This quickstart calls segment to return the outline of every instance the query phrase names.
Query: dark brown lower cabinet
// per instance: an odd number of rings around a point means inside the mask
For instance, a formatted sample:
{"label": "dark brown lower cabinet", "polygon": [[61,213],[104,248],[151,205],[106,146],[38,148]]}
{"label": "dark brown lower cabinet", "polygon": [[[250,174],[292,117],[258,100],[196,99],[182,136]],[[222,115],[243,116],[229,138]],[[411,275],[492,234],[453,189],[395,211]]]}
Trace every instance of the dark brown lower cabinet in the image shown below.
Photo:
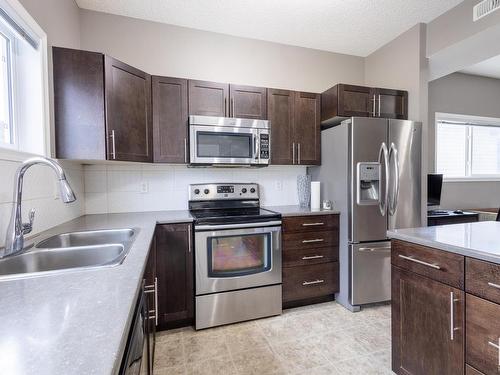
{"label": "dark brown lower cabinet", "polygon": [[182,223],[180,224],[174,224],[158,225],[156,228],[156,268],[158,292],[158,329],[160,330],[180,327],[193,324],[194,314],[194,255],[192,247],[192,223]]}
{"label": "dark brown lower cabinet", "polygon": [[392,266],[392,370],[398,374],[427,375],[458,375],[464,373],[464,327],[465,295],[463,291],[403,269]]}

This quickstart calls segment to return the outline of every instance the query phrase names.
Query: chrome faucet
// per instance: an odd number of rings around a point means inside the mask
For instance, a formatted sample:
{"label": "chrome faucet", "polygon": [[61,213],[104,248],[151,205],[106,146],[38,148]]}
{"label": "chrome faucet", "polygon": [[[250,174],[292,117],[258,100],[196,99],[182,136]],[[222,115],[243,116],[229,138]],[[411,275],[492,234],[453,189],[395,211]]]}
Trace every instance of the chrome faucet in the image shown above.
{"label": "chrome faucet", "polygon": [[56,174],[59,181],[60,192],[63,203],[69,203],[76,200],[74,193],[67,181],[65,174],[59,163],[51,159],[40,157],[36,157],[24,161],[18,168],[15,175],[14,190],[14,203],[7,232],[5,244],[5,248],[0,248],[0,258],[15,254],[23,250],[24,246],[24,235],[30,233],[33,228],[35,213],[34,209],[30,210],[29,223],[22,223],[22,217],[21,206],[22,198],[23,178],[26,171],[32,166],[38,164],[46,165],[52,168]]}

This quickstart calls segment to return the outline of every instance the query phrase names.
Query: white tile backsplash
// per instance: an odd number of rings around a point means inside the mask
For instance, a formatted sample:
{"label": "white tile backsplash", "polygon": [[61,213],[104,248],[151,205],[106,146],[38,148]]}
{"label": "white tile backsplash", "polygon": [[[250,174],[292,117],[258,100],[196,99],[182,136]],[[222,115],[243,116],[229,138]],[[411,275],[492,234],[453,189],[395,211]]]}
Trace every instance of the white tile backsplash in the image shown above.
{"label": "white tile backsplash", "polygon": [[[292,205],[298,203],[296,188],[297,175],[306,174],[306,167],[296,166],[289,166],[283,167],[273,166],[260,169],[238,168],[189,168],[185,166],[157,165],[132,163],[117,165],[84,165],[85,209],[86,214],[103,213],[187,209],[188,203],[188,185],[193,183],[246,182],[255,182],[260,184],[262,205]],[[147,188],[145,193],[141,188],[144,183]]]}
{"label": "white tile backsplash", "polygon": [[[52,170],[45,166],[35,165],[26,172],[23,185],[23,197],[22,208],[23,220],[27,221],[29,209],[35,208],[36,212],[33,231],[29,236],[33,235],[81,215],[85,212],[84,175],[83,165],[67,161],[60,161],[72,188],[74,189],[78,201],[68,204],[64,204],[59,197],[57,180]],[[0,160],[0,246],[4,245],[5,237],[13,203],[13,197],[14,175],[20,163],[14,161]]]}

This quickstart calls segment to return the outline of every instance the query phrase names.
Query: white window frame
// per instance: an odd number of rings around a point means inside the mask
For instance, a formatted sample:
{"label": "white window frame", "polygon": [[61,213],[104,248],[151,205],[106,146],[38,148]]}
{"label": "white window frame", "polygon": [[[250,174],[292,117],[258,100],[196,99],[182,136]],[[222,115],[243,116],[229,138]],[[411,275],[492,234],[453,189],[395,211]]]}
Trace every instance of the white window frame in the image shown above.
{"label": "white window frame", "polygon": [[[15,161],[22,161],[29,157],[38,156],[47,156],[49,157],[53,155],[53,149],[52,145],[55,144],[52,134],[50,118],[49,87],[48,50],[47,35],[43,30],[18,0],[0,0],[0,7],[4,9],[14,21],[30,32],[39,42],[42,78],[42,124],[44,137],[43,142],[43,152],[37,154],[20,150],[18,148],[19,143],[18,134],[18,130],[15,125],[16,110],[15,101],[15,84],[13,90],[13,96],[14,100],[13,107],[14,127],[14,140],[16,145],[8,145],[0,142],[0,160]],[[12,75],[15,80],[15,63]]]}
{"label": "white window frame", "polygon": [[[434,133],[435,145],[434,152],[435,170],[438,174],[437,168],[438,154],[438,123],[444,121],[464,123],[465,127],[468,123],[471,126],[491,126],[500,127],[500,118],[494,118],[479,116],[435,112],[435,126]],[[471,127],[468,128],[469,133],[466,140],[466,150],[468,151],[466,155],[466,167],[468,176],[458,177],[443,177],[443,181],[448,182],[465,182],[496,181],[500,181],[500,174],[488,175],[471,175],[471,170],[472,166],[471,162],[472,156],[471,154],[472,150],[470,143],[472,139],[471,136]]]}
{"label": "white window frame", "polygon": [[9,85],[10,95],[10,114],[11,138],[14,143],[8,144],[0,142],[0,147],[6,148],[10,150],[18,150],[18,146],[19,142],[18,137],[18,131],[16,125],[17,115],[16,111],[17,109],[15,105],[16,101],[16,92],[14,82],[13,82],[16,78],[16,65],[15,58],[16,54],[15,51],[17,47],[16,44],[17,40],[14,34],[8,29],[1,24],[0,25],[0,33],[4,35],[9,41],[10,45],[9,57],[10,63],[9,69],[10,79]]}

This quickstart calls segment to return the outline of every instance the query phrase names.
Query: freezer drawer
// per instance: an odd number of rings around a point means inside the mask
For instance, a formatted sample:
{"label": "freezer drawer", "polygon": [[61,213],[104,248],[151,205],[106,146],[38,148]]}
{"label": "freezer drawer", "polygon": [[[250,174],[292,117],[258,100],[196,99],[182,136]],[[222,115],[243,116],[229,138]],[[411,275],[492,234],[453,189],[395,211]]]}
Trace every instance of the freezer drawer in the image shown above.
{"label": "freezer drawer", "polygon": [[350,245],[351,265],[351,305],[358,305],[388,301],[391,299],[391,242],[376,242],[356,244]]}

